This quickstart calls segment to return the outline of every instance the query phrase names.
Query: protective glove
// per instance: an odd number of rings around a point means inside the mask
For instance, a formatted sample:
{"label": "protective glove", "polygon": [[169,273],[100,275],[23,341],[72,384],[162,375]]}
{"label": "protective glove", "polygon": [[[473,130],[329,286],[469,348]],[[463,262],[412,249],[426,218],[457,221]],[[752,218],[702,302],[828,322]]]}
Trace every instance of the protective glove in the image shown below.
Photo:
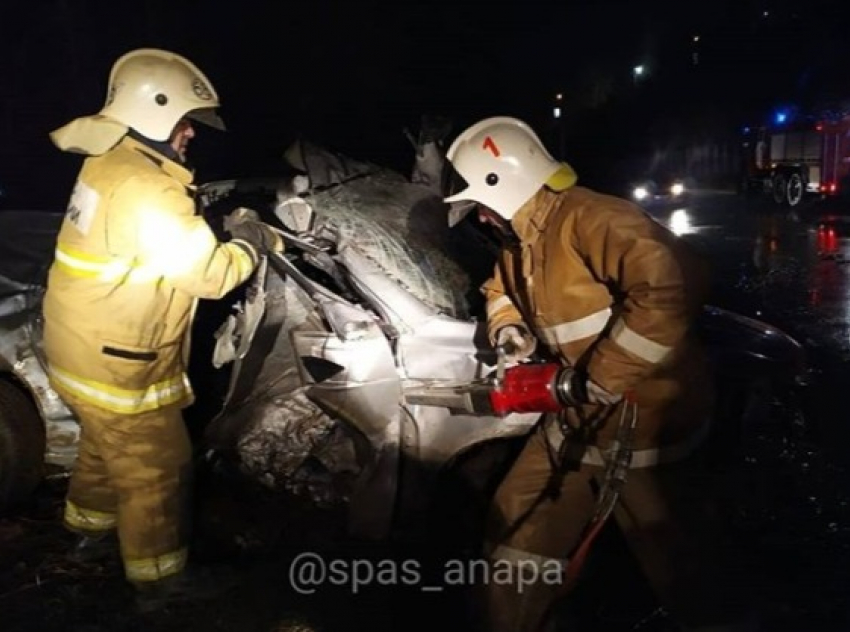
{"label": "protective glove", "polygon": [[623,395],[612,393],[588,377],[582,372],[569,368],[564,368],[559,377],[557,387],[559,398],[566,406],[577,406],[585,404],[595,404],[609,406],[619,403],[622,399]]}
{"label": "protective glove", "polygon": [[285,248],[282,238],[271,227],[260,221],[257,212],[246,208],[238,208],[224,218],[224,227],[230,234],[233,239],[242,240],[256,249],[260,254],[283,253]]}
{"label": "protective glove", "polygon": [[496,335],[496,347],[502,347],[505,353],[505,360],[510,363],[517,363],[530,357],[536,349],[537,343],[537,339],[526,328],[519,325],[508,325],[499,329]]}
{"label": "protective glove", "polygon": [[260,218],[258,213],[252,209],[240,206],[224,217],[223,226],[226,231],[231,232],[233,227],[246,221],[260,222]]}

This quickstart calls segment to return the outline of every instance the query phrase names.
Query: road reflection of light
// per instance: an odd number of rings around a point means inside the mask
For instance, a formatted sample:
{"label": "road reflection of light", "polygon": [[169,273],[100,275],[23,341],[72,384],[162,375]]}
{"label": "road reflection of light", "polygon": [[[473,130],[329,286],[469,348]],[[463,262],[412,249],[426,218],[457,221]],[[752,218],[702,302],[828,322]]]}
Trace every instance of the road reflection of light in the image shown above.
{"label": "road reflection of light", "polygon": [[836,252],[838,249],[838,237],[834,227],[821,224],[818,228],[817,237],[817,244],[820,254],[830,254]]}
{"label": "road reflection of light", "polygon": [[671,231],[677,235],[682,235],[690,233],[694,230],[692,225],[690,216],[686,209],[678,209],[673,211],[669,220],[669,227]]}
{"label": "road reflection of light", "polygon": [[845,266],[847,262],[847,240],[842,238],[836,226],[825,219],[817,228],[815,245],[816,249],[816,259],[810,273],[809,296],[809,304],[821,310],[830,310],[838,313],[842,319],[846,321],[850,312],[850,306],[847,301],[848,289],[848,280]]}

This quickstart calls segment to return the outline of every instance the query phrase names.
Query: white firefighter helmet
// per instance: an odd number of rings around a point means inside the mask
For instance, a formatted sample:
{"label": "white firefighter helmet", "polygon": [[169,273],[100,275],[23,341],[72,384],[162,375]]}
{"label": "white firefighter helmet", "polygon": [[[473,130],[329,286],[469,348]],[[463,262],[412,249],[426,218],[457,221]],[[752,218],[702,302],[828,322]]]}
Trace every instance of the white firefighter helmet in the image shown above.
{"label": "white firefighter helmet", "polygon": [[464,202],[478,203],[491,209],[507,220],[545,184],[551,184],[560,191],[576,183],[576,175],[570,166],[554,159],[528,124],[514,117],[497,116],[485,119],[471,126],[458,136],[447,151],[447,158],[456,172],[465,182],[466,188],[445,198],[444,201],[453,205],[449,219],[450,225],[454,225],[472,208],[472,204],[456,204]]}
{"label": "white firefighter helmet", "polygon": [[115,62],[110,73],[107,101],[100,113],[132,128],[144,136],[156,141],[167,141],[178,120],[186,116],[219,129],[224,129],[223,123],[214,110],[220,105],[218,95],[208,79],[192,62],[177,54],[162,49],[137,49],[124,55]]}
{"label": "white firefighter helmet", "polygon": [[98,114],[79,118],[52,133],[51,138],[61,149],[89,154],[98,154],[109,149],[131,128],[154,141],[167,141],[176,125],[184,116],[222,130],[226,128],[215,110],[220,104],[217,93],[205,75],[189,60],[175,53],[158,49],[144,48],[127,52],[113,64],[109,78],[106,103]]}

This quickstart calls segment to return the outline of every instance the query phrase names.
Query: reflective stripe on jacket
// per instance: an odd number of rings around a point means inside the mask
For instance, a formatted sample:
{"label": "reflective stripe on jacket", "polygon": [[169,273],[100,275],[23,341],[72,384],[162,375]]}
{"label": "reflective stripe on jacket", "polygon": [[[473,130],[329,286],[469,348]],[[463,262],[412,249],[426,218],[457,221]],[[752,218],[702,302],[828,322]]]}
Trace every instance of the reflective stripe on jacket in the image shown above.
{"label": "reflective stripe on jacket", "polygon": [[92,404],[121,413],[139,412],[173,404],[188,405],[194,399],[185,369],[189,351],[189,332],[198,298],[219,298],[246,280],[256,267],[257,255],[252,248],[239,242],[219,243],[204,219],[194,211],[192,172],[127,136],[106,154],[87,158],[77,180],[59,235],[44,302],[45,329],[44,336],[52,386],[59,392],[69,392]]}
{"label": "reflective stripe on jacket", "polygon": [[[544,187],[518,211],[511,223],[521,240],[519,248],[502,252],[493,277],[484,285],[491,342],[499,328],[511,323],[526,322],[552,354],[585,371],[599,384],[614,393],[635,392],[641,410],[637,443],[644,446],[679,441],[705,422],[713,392],[704,353],[689,331],[706,295],[708,280],[706,267],[678,238],[630,202],[575,186],[559,193]],[[574,424],[599,412],[595,406],[569,412]],[[605,426],[613,434],[615,422]]]}

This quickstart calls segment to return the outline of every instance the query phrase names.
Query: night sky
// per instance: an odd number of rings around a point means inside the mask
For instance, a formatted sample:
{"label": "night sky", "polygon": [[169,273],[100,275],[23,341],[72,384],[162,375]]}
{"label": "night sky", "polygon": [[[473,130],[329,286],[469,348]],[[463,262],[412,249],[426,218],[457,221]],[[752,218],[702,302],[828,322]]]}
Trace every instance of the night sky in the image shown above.
{"label": "night sky", "polygon": [[[804,99],[825,93],[850,95],[846,3],[818,0],[806,2],[727,0],[676,3],[669,0],[591,1],[417,4],[406,2],[295,2],[147,0],[140,2],[93,0],[3,0],[0,10],[0,183],[7,191],[6,204],[43,208],[63,204],[80,159],[59,152],[49,143],[48,132],[75,117],[96,112],[102,106],[111,62],[129,49],[146,46],[168,48],[187,56],[204,70],[220,94],[229,133],[202,132],[190,150],[200,180],[275,170],[286,145],[300,135],[363,158],[405,168],[412,156],[402,128],[415,128],[422,113],[452,116],[456,132],[480,117],[506,113],[526,118],[549,139],[555,93],[562,93],[568,160],[604,164],[606,153],[641,143],[647,134],[728,133],[778,100]],[[637,86],[631,70],[642,63],[650,72]]]}

